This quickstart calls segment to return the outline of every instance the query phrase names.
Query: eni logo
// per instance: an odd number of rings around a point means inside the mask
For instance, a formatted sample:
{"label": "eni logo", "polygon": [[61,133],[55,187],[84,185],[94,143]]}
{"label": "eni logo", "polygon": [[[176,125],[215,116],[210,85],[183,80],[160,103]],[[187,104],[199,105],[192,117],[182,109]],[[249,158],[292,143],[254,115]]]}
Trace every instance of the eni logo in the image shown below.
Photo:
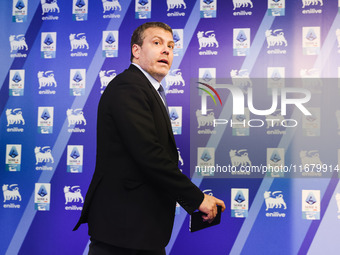
{"label": "eni logo", "polygon": [[[222,107],[222,102],[220,97],[216,90],[211,86],[205,83],[199,82],[197,82],[201,85],[205,86],[211,90],[217,97]],[[216,105],[217,105],[216,101],[214,97],[211,92],[208,92],[210,91],[204,88],[199,87],[197,88],[207,93],[213,100],[215,104]]]}

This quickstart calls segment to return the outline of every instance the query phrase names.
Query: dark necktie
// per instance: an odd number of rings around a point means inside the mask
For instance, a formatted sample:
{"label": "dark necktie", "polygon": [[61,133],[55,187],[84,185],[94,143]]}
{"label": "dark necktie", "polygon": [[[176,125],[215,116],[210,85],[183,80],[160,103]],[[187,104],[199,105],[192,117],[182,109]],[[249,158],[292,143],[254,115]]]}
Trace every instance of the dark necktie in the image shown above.
{"label": "dark necktie", "polygon": [[168,108],[168,106],[165,95],[165,92],[161,84],[160,85],[160,86],[158,90],[159,93],[162,98],[168,114],[170,116]]}

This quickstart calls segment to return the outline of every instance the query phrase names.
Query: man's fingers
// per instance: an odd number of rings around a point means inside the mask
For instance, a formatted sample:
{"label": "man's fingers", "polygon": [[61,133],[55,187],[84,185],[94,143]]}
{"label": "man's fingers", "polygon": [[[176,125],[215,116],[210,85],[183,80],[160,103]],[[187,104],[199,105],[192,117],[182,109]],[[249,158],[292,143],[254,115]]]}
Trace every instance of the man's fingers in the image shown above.
{"label": "man's fingers", "polygon": [[221,206],[222,208],[222,213],[224,211],[226,207],[224,201],[221,200],[216,198],[216,204]]}
{"label": "man's fingers", "polygon": [[208,221],[209,219],[208,215],[202,215],[203,222],[204,221]]}
{"label": "man's fingers", "polygon": [[204,194],[204,199],[199,208],[198,208],[200,211],[205,213],[207,215],[202,216],[203,220],[205,221],[212,222],[216,216],[218,211],[218,210],[217,206],[221,206],[222,211],[224,211],[226,207],[223,201],[212,196],[211,196]]}
{"label": "man's fingers", "polygon": [[217,207],[215,206],[213,206],[207,215],[203,215],[202,217],[204,221],[208,221],[210,223],[213,221],[217,214]]}
{"label": "man's fingers", "polygon": [[209,217],[209,215],[202,215],[203,221],[206,221],[210,223],[214,220],[214,217],[212,218]]}
{"label": "man's fingers", "polygon": [[213,208],[213,218],[215,218],[217,214],[217,208],[215,205]]}

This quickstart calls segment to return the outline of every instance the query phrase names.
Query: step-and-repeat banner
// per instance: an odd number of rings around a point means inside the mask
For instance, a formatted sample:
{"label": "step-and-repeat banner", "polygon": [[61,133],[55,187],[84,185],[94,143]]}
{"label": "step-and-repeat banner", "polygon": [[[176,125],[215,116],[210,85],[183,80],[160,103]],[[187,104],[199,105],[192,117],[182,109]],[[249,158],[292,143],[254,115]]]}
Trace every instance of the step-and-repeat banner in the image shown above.
{"label": "step-and-repeat banner", "polygon": [[147,21],[162,21],[172,26],[175,44],[173,66],[163,82],[166,86],[170,115],[180,158],[179,167],[204,192],[223,199],[227,206],[220,225],[193,233],[189,231],[189,215],[178,205],[172,238],[167,247],[167,254],[334,254],[340,250],[340,187],[339,183],[340,143],[340,14],[340,1],[334,0],[70,0],[9,0],[0,2],[1,39],[0,44],[0,185],[2,189],[0,204],[0,254],[86,254],[88,249],[87,225],[82,226],[77,232],[71,232],[82,210],[85,195],[94,170],[96,149],[96,114],[98,102],[109,81],[129,66],[130,52],[130,37],[137,26]]}

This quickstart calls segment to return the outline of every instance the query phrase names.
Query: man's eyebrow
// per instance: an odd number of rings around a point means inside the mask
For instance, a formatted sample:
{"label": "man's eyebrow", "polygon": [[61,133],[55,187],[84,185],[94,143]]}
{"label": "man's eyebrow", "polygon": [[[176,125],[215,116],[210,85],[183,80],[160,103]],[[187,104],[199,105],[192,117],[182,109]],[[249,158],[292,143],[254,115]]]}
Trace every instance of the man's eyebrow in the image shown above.
{"label": "man's eyebrow", "polygon": [[[155,35],[152,39],[152,40],[156,39],[160,39],[161,41],[165,41],[164,40],[162,37]],[[167,43],[170,43],[174,44],[176,43],[172,40]]]}

